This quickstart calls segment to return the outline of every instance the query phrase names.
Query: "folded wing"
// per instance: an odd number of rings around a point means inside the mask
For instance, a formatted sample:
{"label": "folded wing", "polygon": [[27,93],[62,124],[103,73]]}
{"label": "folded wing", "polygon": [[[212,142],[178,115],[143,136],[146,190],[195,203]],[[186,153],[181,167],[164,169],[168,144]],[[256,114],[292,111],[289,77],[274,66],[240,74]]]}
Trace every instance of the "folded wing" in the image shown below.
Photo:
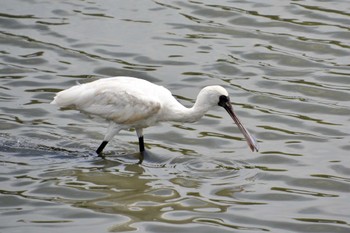
{"label": "folded wing", "polygon": [[114,121],[118,124],[134,124],[140,121],[146,120],[150,117],[154,115],[160,110],[161,106],[160,102],[155,98],[129,83],[107,82],[100,82],[96,81],[91,83],[77,85],[63,91],[59,92],[51,103],[64,108],[67,107],[74,108],[88,114],[99,116],[108,120]]}

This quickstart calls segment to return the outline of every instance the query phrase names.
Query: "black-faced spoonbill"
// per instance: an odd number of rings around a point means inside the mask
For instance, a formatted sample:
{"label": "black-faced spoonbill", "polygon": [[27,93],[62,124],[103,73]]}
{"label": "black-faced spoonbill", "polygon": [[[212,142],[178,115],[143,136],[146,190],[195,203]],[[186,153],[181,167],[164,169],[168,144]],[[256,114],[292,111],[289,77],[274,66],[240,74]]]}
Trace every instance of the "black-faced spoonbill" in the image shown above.
{"label": "black-faced spoonbill", "polygon": [[221,106],[226,110],[238,127],[246,139],[249,146],[252,151],[258,151],[258,144],[254,138],[242,124],[234,112],[227,92],[222,86],[208,86],[203,88],[198,95],[195,104],[190,108],[185,107],[177,101],[169,90],[163,87],[141,79],[130,77],[114,77],[100,79],[89,83],[76,85],[70,88],[57,93],[51,104],[55,104],[62,108],[70,107],[81,111],[90,115],[96,115],[109,121],[109,126],[103,141],[96,151],[100,157],[103,150],[109,141],[121,130],[135,128],[139,141],[139,149],[143,157],[145,150],[144,145],[143,128],[154,125],[158,122],[170,121],[183,122],[194,122],[198,120],[211,108],[217,106]]}

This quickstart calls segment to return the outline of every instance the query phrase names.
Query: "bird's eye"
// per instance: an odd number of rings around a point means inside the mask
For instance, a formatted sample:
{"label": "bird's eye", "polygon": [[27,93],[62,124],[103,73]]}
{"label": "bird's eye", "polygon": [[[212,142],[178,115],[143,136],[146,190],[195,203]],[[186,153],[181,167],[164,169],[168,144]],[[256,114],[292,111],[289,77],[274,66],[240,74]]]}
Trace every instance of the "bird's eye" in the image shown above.
{"label": "bird's eye", "polygon": [[222,95],[219,97],[219,100],[218,105],[221,106],[222,106],[226,103],[230,101],[228,96]]}

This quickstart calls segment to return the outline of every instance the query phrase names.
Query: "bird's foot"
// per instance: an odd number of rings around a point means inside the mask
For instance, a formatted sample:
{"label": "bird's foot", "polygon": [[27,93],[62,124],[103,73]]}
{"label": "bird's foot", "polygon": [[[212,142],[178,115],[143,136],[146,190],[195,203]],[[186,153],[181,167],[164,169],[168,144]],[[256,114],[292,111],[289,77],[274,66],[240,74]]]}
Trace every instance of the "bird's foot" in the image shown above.
{"label": "bird's foot", "polygon": [[97,156],[100,158],[104,159],[107,157],[101,152],[102,153],[97,153],[96,151]]}
{"label": "bird's foot", "polygon": [[142,163],[145,159],[149,157],[149,153],[145,150],[144,150],[140,152],[139,160],[138,164],[142,164]]}

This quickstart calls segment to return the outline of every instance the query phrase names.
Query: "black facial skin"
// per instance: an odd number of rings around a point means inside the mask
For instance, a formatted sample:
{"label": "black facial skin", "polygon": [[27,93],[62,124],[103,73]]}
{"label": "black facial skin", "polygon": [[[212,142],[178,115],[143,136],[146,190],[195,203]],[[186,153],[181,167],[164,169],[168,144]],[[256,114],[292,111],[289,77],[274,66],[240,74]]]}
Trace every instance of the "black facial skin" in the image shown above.
{"label": "black facial skin", "polygon": [[224,107],[228,105],[226,104],[230,102],[230,101],[229,97],[224,95],[221,95],[219,98],[219,100],[218,105],[222,107]]}

